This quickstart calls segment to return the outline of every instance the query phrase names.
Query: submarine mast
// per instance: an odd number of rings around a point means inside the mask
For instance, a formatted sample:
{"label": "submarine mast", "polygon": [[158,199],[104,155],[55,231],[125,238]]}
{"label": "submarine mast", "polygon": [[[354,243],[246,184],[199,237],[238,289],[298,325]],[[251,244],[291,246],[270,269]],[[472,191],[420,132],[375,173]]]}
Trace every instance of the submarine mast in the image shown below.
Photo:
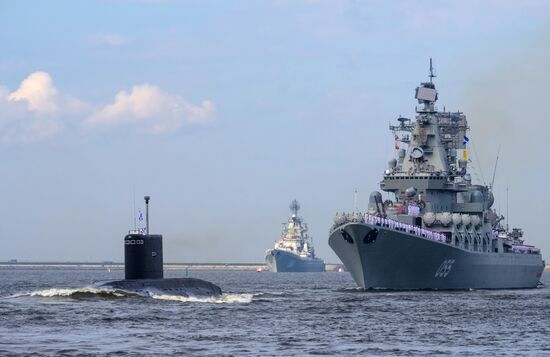
{"label": "submarine mast", "polygon": [[146,206],[146,234],[149,234],[149,204],[150,196],[145,196],[144,198]]}

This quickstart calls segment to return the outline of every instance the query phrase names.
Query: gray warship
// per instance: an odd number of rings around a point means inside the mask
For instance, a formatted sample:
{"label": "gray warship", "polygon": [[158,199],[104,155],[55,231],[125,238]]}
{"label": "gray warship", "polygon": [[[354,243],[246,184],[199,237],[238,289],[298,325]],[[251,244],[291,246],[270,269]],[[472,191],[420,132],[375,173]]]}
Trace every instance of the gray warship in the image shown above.
{"label": "gray warship", "polygon": [[281,237],[276,241],[273,249],[267,249],[265,261],[270,271],[275,272],[321,272],[325,271],[325,264],[323,260],[316,257],[311,238],[308,234],[308,226],[298,214],[300,207],[299,203],[294,199],[290,205],[292,213],[287,222],[283,224]]}
{"label": "gray warship", "polygon": [[539,284],[544,267],[540,249],[525,243],[522,230],[518,228],[509,229],[502,216],[493,209],[494,198],[491,184],[474,184],[468,171],[468,123],[463,112],[438,111],[435,105],[439,95],[432,80],[435,76],[430,58],[429,82],[422,83],[416,89],[415,97],[420,105],[416,110],[416,120],[400,117],[397,124],[389,127],[396,140],[397,158],[391,159],[379,187],[389,197],[384,201],[381,192],[375,191],[369,196],[368,212],[337,213],[330,232],[329,243],[359,286],[368,289],[481,289],[534,288]]}
{"label": "gray warship", "polygon": [[199,279],[191,278],[164,278],[163,261],[162,234],[149,234],[149,196],[145,196],[146,212],[146,228],[139,230],[131,230],[124,238],[125,272],[125,279],[96,283],[95,287],[102,287],[130,292],[154,294],[174,295],[186,297],[218,297],[222,295],[222,290],[213,283]]}

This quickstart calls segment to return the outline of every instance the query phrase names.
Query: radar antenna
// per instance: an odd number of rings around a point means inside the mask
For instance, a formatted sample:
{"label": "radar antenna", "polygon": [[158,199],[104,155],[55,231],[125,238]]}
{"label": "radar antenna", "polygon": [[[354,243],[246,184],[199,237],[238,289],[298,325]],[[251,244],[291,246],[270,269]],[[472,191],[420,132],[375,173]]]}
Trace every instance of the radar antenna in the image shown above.
{"label": "radar antenna", "polygon": [[291,203],[289,207],[293,213],[293,214],[297,215],[298,211],[300,208],[300,206],[297,200],[295,198]]}
{"label": "radar antenna", "polygon": [[437,76],[434,73],[434,69],[432,63],[432,59],[430,56],[430,72],[429,76],[430,80],[430,83],[432,83],[432,79]]}

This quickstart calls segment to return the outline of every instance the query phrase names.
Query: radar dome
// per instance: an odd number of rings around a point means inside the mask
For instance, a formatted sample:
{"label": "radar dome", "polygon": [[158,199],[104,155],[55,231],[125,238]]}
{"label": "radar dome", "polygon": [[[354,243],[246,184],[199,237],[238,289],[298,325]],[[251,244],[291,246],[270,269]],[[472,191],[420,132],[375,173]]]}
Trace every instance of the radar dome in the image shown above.
{"label": "radar dome", "polygon": [[395,168],[397,164],[397,160],[394,158],[393,158],[388,161],[388,167],[391,169]]}
{"label": "radar dome", "polygon": [[469,215],[468,214],[464,214],[461,216],[462,222],[465,226],[469,226],[471,223],[471,219]]}

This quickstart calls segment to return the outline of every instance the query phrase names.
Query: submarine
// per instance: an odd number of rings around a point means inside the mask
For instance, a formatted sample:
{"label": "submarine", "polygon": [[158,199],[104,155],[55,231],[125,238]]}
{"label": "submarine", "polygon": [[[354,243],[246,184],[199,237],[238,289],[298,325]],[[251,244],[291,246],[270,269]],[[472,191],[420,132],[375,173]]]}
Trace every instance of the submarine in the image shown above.
{"label": "submarine", "polygon": [[176,295],[186,297],[217,297],[222,295],[222,289],[214,284],[204,280],[192,278],[164,278],[163,263],[163,255],[162,234],[149,234],[149,206],[150,196],[145,196],[146,214],[146,223],[145,230],[132,230],[124,237],[125,279],[97,283],[96,287],[109,288],[130,292],[166,295]]}

